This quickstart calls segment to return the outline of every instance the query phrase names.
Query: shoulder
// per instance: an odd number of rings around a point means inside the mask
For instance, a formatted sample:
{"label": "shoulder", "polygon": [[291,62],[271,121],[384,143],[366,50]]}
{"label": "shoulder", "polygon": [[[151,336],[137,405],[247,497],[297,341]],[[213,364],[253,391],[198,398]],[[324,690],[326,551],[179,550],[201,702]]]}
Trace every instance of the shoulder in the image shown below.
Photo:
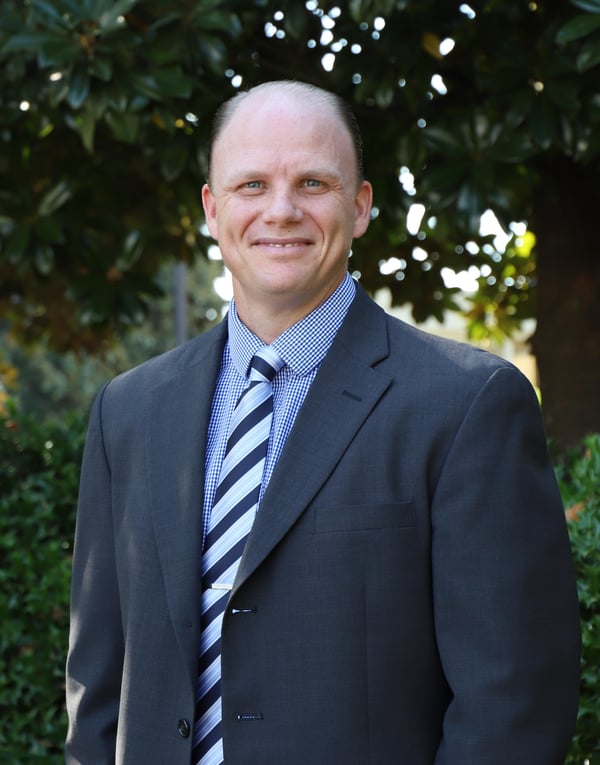
{"label": "shoulder", "polygon": [[404,364],[416,366],[423,364],[457,374],[474,372],[479,369],[485,372],[500,368],[513,368],[512,364],[507,360],[476,346],[467,343],[438,336],[413,326],[387,313],[386,320],[390,344],[390,355],[401,358]]}
{"label": "shoulder", "polygon": [[387,374],[399,384],[402,389],[413,387],[423,395],[445,398],[460,399],[462,394],[468,398],[473,396],[493,378],[498,378],[500,387],[517,388],[529,396],[533,393],[532,385],[511,362],[485,350],[469,344],[440,337],[408,324],[404,321],[387,313],[359,288],[353,311],[349,313],[344,335],[346,344],[365,357],[369,357],[374,367]]}
{"label": "shoulder", "polygon": [[226,323],[222,322],[210,330],[119,375],[108,382],[101,393],[105,406],[113,403],[120,406],[135,406],[144,401],[156,391],[162,388],[168,389],[192,374],[202,377],[219,364],[227,334]]}

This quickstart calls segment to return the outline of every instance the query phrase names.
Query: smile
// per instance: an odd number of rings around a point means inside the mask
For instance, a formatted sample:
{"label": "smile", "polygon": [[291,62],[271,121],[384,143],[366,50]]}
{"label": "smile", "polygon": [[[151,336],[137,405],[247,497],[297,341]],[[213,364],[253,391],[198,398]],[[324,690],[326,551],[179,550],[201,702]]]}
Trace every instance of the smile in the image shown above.
{"label": "smile", "polygon": [[266,240],[258,240],[255,244],[262,247],[269,247],[281,249],[301,247],[304,247],[311,243],[306,240],[298,240],[283,242],[272,241]]}

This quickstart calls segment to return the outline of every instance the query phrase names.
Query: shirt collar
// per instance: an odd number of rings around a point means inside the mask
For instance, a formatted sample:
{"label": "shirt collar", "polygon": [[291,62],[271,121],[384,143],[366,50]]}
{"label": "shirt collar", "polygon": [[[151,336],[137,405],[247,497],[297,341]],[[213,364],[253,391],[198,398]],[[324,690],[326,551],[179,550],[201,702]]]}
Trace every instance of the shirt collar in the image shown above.
{"label": "shirt collar", "polygon": [[[329,298],[298,322],[287,329],[273,341],[272,345],[279,353],[293,373],[300,376],[310,373],[322,361],[343,321],[356,292],[356,287],[350,275],[346,272],[345,277]],[[231,358],[241,376],[246,377],[253,356],[259,348],[265,345],[238,317],[234,299],[232,299],[228,316],[228,329]]]}

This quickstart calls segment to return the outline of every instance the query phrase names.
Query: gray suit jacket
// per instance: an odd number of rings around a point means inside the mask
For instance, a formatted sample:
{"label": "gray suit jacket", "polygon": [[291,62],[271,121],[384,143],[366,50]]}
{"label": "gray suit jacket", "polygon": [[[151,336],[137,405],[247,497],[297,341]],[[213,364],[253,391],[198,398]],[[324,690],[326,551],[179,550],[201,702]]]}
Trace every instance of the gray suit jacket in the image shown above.
{"label": "gray suit jacket", "polygon": [[[518,370],[492,355],[426,335],[385,314],[360,290],[311,388],[265,494],[240,567],[223,624],[222,655],[225,762],[234,765],[561,765],[572,733],[577,703],[579,645],[578,610],[566,528],[534,392]],[[205,437],[226,331],[226,324],[112,381],[100,394],[92,412],[83,465],[73,573],[72,625],[67,672],[67,694],[70,723],[65,760],[71,765],[190,765],[199,633],[199,583]]]}

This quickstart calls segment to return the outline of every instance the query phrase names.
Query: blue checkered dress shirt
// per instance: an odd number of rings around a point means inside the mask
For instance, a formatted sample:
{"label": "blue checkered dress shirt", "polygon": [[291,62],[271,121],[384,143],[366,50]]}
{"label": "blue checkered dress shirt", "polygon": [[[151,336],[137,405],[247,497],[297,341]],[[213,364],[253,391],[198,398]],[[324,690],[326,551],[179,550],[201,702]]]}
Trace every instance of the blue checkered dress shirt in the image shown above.
{"label": "blue checkered dress shirt", "polygon": [[[330,297],[307,316],[289,328],[271,343],[287,363],[275,377],[273,383],[273,422],[261,492],[262,496],[311,384],[343,320],[356,292],[355,284],[347,272],[343,281]],[[213,399],[207,442],[204,500],[204,529],[208,528],[208,522],[226,445],[229,423],[235,405],[247,383],[247,375],[252,357],[264,343],[245,326],[237,316],[234,299],[232,300],[228,316],[228,340],[225,344],[222,361]]]}

